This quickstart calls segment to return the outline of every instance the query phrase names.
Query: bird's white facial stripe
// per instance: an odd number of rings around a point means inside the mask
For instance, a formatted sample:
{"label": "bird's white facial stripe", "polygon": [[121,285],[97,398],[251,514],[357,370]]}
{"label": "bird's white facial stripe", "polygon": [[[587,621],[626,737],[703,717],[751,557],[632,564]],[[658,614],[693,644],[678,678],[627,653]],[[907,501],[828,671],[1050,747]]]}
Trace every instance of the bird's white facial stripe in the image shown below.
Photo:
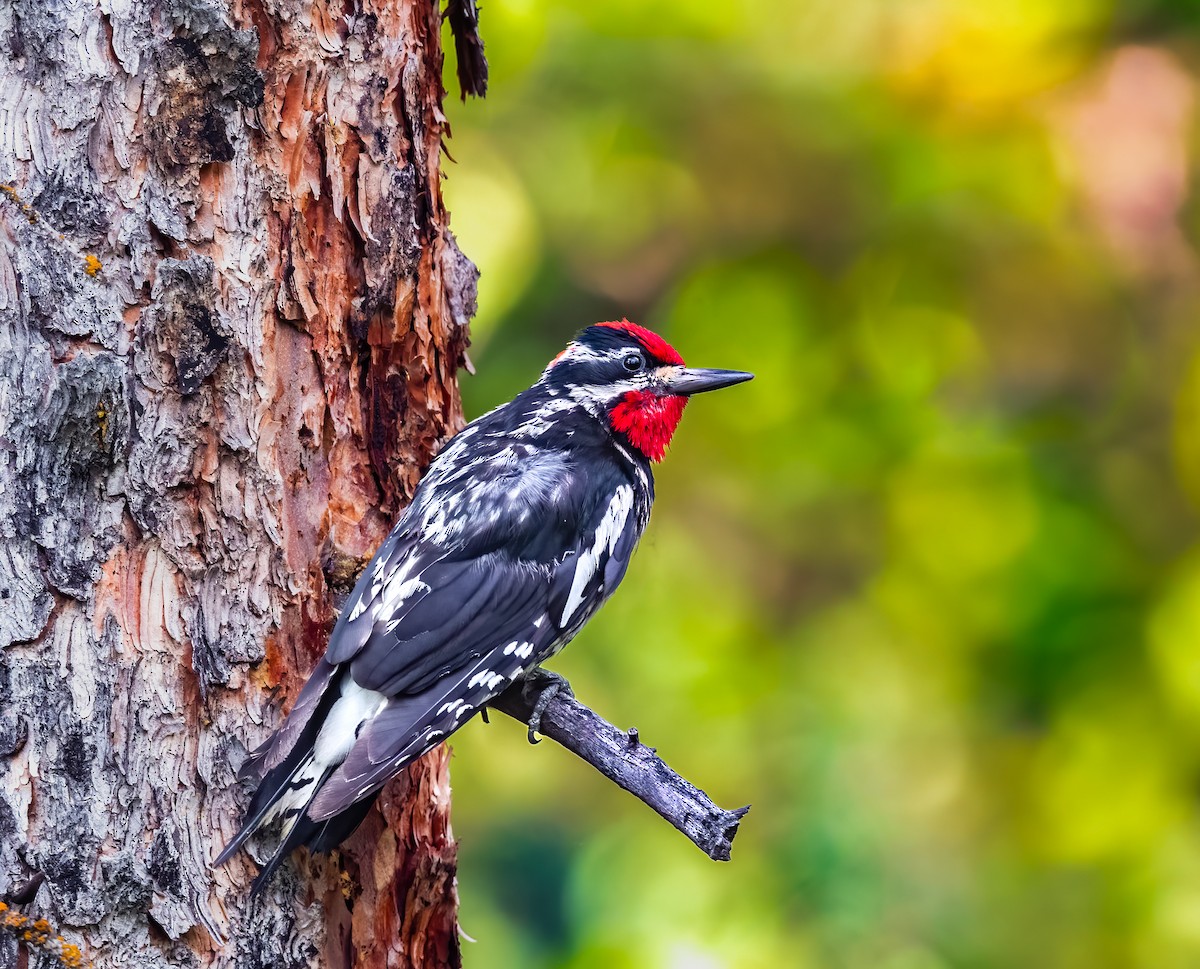
{"label": "bird's white facial stripe", "polygon": [[[594,411],[598,403],[612,401],[626,393],[644,390],[656,383],[658,371],[646,369],[628,374],[623,380],[571,385],[568,390],[568,400],[585,406]],[[547,380],[552,371],[563,362],[580,363],[618,364],[631,353],[631,348],[618,346],[602,352],[583,344],[572,343],[545,369],[542,380]]]}
{"label": "bird's white facial stripe", "polygon": [[599,570],[602,556],[606,553],[611,555],[624,528],[633,504],[633,489],[628,485],[621,485],[614,493],[607,510],[597,529],[592,547],[583,551],[577,558],[572,585],[559,625],[564,628],[571,617],[583,602],[587,585]]}
{"label": "bird's white facial stripe", "polygon": [[576,342],[571,342],[568,347],[553,360],[547,369],[548,370],[561,363],[566,362],[578,363],[585,362],[593,362],[612,363],[621,361],[632,352],[639,352],[636,347],[624,346],[618,346],[602,351],[590,346]]}
{"label": "bird's white facial stripe", "polygon": [[611,381],[593,384],[578,384],[569,386],[568,393],[569,398],[579,404],[597,400],[606,401],[616,400],[628,393],[645,391],[653,382],[652,378],[644,372],[619,381]]}
{"label": "bird's white facial stripe", "polygon": [[559,354],[553,359],[544,372],[548,373],[557,365],[564,362],[594,362],[608,360],[609,354],[597,352],[594,348],[577,342],[572,342]]}

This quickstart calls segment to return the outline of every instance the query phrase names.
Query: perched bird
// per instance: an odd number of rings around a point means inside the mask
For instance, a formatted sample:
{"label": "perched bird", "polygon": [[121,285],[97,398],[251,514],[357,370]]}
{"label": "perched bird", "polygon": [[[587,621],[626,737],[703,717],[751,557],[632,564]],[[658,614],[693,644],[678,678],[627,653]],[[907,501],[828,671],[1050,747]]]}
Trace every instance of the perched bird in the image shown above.
{"label": "perched bird", "polygon": [[[529,675],[570,641],[619,585],[649,518],[654,492],[651,463],[661,460],[691,395],[750,380],[749,372],[687,368],[677,351],[656,333],[624,320],[589,326],[550,363],[536,384],[459,432],[432,463],[409,505],[356,584],[336,624],[328,646],[283,724],[242,769],[262,777],[239,832],[216,860],[222,865],[257,828],[282,819],[280,846],[254,882],[257,892],[295,847],[330,850],[360,824],[385,781],[450,735],[516,679]],[[530,722],[530,740],[539,723],[542,705]]]}

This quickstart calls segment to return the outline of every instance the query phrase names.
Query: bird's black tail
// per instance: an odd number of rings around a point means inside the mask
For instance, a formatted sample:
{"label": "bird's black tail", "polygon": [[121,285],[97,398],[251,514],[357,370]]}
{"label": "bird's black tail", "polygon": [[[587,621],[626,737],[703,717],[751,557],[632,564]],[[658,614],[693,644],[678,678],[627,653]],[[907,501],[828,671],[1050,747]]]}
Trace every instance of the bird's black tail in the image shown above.
{"label": "bird's black tail", "polygon": [[[306,845],[317,851],[326,851],[336,846],[357,828],[374,802],[376,794],[354,803],[341,813],[319,822],[307,817],[306,810],[324,783],[337,767],[337,763],[320,763],[317,758],[317,741],[334,705],[342,698],[342,686],[349,673],[343,668],[317,669],[309,683],[322,674],[324,681],[319,697],[302,695],[286,721],[267,743],[253,754],[243,769],[243,775],[265,769],[238,833],[221,852],[213,864],[222,865],[261,827],[282,819],[282,835],[279,845],[253,882],[252,895],[260,893],[283,861],[298,847]],[[279,749],[290,741],[290,750]]]}
{"label": "bird's black tail", "polygon": [[346,811],[322,821],[313,821],[306,813],[307,806],[333,769],[329,768],[310,788],[303,806],[296,808],[292,814],[284,813],[284,824],[285,834],[276,850],[254,879],[251,888],[251,897],[258,896],[267,885],[278,868],[297,847],[307,846],[313,851],[326,852],[337,846],[351,834],[363,820],[378,796],[376,792],[350,806]]}

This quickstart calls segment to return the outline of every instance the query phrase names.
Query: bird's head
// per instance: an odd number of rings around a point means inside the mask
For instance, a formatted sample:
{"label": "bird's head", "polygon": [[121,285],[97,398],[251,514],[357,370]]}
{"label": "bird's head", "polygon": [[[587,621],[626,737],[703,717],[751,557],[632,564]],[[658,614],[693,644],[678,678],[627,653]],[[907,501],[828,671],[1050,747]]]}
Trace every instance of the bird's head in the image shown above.
{"label": "bird's head", "polygon": [[680,420],[690,395],[729,386],[751,379],[753,374],[739,371],[687,368],[680,354],[657,333],[625,320],[595,324],[582,331],[548,366],[541,380],[556,394],[566,396],[605,422],[652,462],[661,460]]}

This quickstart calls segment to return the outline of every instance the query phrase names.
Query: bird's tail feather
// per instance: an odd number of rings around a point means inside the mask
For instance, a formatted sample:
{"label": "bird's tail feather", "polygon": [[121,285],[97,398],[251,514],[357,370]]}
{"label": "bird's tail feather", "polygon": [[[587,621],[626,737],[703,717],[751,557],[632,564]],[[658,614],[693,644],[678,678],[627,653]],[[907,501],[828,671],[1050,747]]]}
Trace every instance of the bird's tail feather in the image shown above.
{"label": "bird's tail feather", "polygon": [[325,783],[344,760],[363,724],[375,717],[386,703],[385,695],[357,686],[346,667],[333,667],[323,673],[325,685],[320,695],[301,696],[288,719],[272,739],[253,756],[257,766],[268,765],[249,806],[242,827],[214,862],[222,865],[259,829],[282,818],[280,843],[252,884],[252,894],[258,895],[293,849],[306,844],[316,851],[328,850],[340,843],[357,828],[378,796],[375,791],[328,818],[313,819],[307,811]]}
{"label": "bird's tail feather", "polygon": [[307,843],[311,828],[317,826],[305,816],[306,809],[336,765],[322,766],[317,763],[310,752],[296,769],[286,783],[281,794],[267,810],[258,823],[262,825],[282,815],[283,821],[279,845],[253,881],[251,888],[251,896],[257,896],[267,884],[277,869],[295,848]]}
{"label": "bird's tail feather", "polygon": [[298,847],[307,845],[312,851],[327,851],[338,845],[358,827],[376,800],[377,792],[353,804],[343,812],[324,820],[315,821],[307,813],[308,807],[337,765],[318,767],[310,756],[298,769],[287,790],[264,819],[264,823],[282,814],[283,826],[279,845],[252,883],[251,895],[256,896],[262,891],[283,861]]}
{"label": "bird's tail feather", "polygon": [[[245,819],[235,837],[228,843],[214,862],[216,866],[226,863],[254,832],[292,805],[300,803],[303,810],[331,771],[326,770],[306,779],[303,784],[289,789],[307,764],[312,764],[315,743],[329,711],[340,695],[338,687],[339,675],[324,693],[301,730],[292,748],[279,764],[265,773],[247,809]],[[288,805],[281,804],[286,798]],[[289,717],[295,716],[297,709]]]}

